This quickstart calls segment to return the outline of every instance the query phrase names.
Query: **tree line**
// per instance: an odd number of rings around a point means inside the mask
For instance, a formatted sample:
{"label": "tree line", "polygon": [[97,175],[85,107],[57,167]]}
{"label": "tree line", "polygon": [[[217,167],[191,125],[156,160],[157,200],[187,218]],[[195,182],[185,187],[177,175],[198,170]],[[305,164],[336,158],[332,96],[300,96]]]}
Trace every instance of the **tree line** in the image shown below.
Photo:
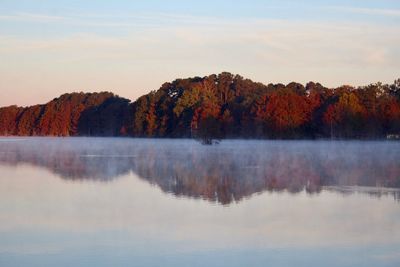
{"label": "tree line", "polygon": [[217,75],[180,79],[162,85],[160,89],[151,92],[132,102],[109,92],[93,93],[77,93],[65,94],[45,104],[26,107],[11,106],[0,108],[0,135],[33,136],[120,136],[170,138],[257,138],[280,139],[350,138],[363,139],[386,138],[387,136],[400,134],[400,79],[391,84],[377,83],[359,87],[343,86],[336,88],[327,88],[318,83],[310,82],[305,85],[293,82],[288,84],[272,84],[264,85],[227,72]]}

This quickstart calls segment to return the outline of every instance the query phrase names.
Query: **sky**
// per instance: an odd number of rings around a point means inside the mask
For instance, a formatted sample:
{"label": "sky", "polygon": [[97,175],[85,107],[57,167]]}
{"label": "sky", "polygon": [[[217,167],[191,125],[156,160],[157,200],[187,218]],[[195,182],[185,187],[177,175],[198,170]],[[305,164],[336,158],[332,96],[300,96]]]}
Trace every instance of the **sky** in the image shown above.
{"label": "sky", "polygon": [[363,85],[379,81],[389,83],[400,77],[400,0],[327,0],[323,1],[309,0],[300,1],[280,0],[240,0],[236,1],[220,0],[153,0],[141,1],[115,0],[111,1],[99,0],[0,0],[0,107],[15,104],[24,106],[46,102],[66,92],[81,92],[110,91],[132,100],[152,90],[156,90],[164,83],[175,79],[206,75],[228,71],[264,84],[317,81],[328,87],[336,87],[344,84]]}

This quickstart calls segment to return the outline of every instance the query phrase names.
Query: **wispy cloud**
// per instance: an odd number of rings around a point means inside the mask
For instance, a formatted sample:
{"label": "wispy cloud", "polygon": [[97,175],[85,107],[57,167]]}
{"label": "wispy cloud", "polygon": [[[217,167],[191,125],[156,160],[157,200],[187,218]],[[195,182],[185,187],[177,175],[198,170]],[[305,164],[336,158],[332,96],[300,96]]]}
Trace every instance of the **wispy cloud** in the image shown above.
{"label": "wispy cloud", "polygon": [[384,16],[400,17],[400,9],[392,9],[372,8],[355,7],[337,6],[329,6],[328,9],[345,12],[359,14],[371,15]]}
{"label": "wispy cloud", "polygon": [[43,14],[27,13],[20,13],[8,14],[0,14],[0,21],[13,21],[38,23],[53,22],[55,26],[63,24],[65,25],[114,28],[116,27],[121,28],[160,27],[165,28],[169,26],[215,26],[219,27],[224,26],[228,26],[233,27],[245,24],[263,24],[266,22],[276,21],[280,22],[280,20],[274,19],[262,19],[242,18],[238,17],[234,19],[229,19],[210,16],[204,16],[185,14],[155,12],[149,13],[139,13],[134,15],[128,14],[120,14],[116,15],[112,14],[94,14],[86,13],[64,14],[61,16],[55,16]]}
{"label": "wispy cloud", "polygon": [[17,21],[36,22],[43,22],[56,21],[60,21],[65,19],[65,17],[59,16],[48,15],[44,14],[26,13],[20,12],[22,13],[17,13],[10,15],[0,15],[0,20],[13,21]]}
{"label": "wispy cloud", "polygon": [[[171,25],[216,25],[220,26],[228,23],[233,27],[233,21],[215,17],[184,15],[186,14],[163,13],[156,12],[148,13],[139,13],[134,15],[128,14],[120,14],[116,15],[112,14],[93,14],[87,13],[65,14],[61,16],[57,16],[42,14],[17,12],[19,13],[7,14],[0,14],[0,21],[43,23],[50,22],[60,24],[77,26],[100,27],[114,28],[115,27],[122,28],[143,27],[156,27],[160,26],[165,27]],[[240,23],[241,19],[236,19],[236,23]]]}
{"label": "wispy cloud", "polygon": [[249,20],[237,21],[225,20],[223,24],[175,25],[160,26],[143,31],[131,30],[122,35],[118,36],[102,33],[79,32],[66,35],[43,38],[38,38],[11,36],[0,36],[0,53],[19,56],[23,54],[30,55],[36,55],[41,54],[45,57],[65,58],[70,61],[71,57],[78,58],[105,58],[114,60],[141,60],[150,61],[177,60],[202,62],[206,64],[215,60],[223,62],[232,61],[244,62],[248,61],[252,64],[269,64],[282,67],[300,67],[304,68],[317,67],[328,63],[332,66],[342,67],[347,66],[388,66],[397,65],[400,55],[396,52],[400,41],[400,32],[398,28],[388,27],[367,26],[359,24],[336,24],[322,23],[316,24],[304,22]]}

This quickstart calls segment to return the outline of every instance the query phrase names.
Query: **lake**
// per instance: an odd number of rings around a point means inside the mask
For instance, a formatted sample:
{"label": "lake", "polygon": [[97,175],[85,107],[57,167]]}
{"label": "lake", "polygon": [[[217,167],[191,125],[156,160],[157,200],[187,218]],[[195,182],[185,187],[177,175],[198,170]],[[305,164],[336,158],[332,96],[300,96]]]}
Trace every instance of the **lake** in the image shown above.
{"label": "lake", "polygon": [[170,140],[115,138],[0,138],[0,266],[10,267],[21,266],[212,266],[400,266],[400,142],[376,141],[248,141],[226,140],[217,145],[205,146],[193,140]]}

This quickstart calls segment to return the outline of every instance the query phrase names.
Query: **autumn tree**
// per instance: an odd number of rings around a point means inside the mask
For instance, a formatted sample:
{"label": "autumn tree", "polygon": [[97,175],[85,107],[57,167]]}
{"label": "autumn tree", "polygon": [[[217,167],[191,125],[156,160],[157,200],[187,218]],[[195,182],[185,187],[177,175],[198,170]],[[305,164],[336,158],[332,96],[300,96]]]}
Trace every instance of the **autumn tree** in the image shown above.
{"label": "autumn tree", "polygon": [[344,86],[336,88],[327,88],[318,83],[310,82],[304,86],[298,83],[264,85],[227,72],[216,75],[179,79],[165,83],[157,90],[143,96],[132,102],[108,92],[94,93],[74,93],[61,95],[45,104],[28,107],[13,106],[0,108],[0,135],[77,136],[115,136],[152,137],[197,137],[200,133],[205,136],[224,138],[384,138],[389,134],[400,134],[400,79],[390,85],[378,83],[360,87]]}
{"label": "autumn tree", "polygon": [[330,129],[330,133],[333,137],[348,138],[352,138],[361,137],[363,134],[363,126],[365,122],[366,114],[366,109],[361,103],[359,99],[354,92],[343,92],[339,97],[337,102],[329,106],[324,116],[324,121],[326,128]]}

